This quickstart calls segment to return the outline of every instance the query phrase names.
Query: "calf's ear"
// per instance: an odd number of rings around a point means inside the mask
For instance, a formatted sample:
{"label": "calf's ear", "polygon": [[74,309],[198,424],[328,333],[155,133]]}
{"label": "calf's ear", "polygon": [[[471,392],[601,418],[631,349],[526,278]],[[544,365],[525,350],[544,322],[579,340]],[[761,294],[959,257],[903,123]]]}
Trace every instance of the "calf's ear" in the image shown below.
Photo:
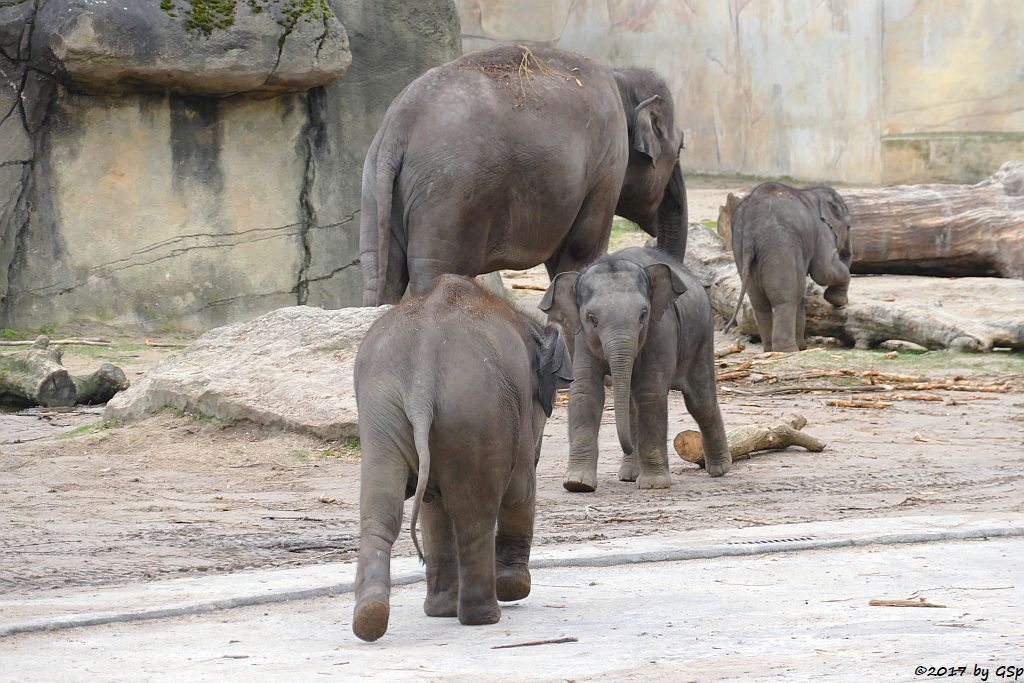
{"label": "calf's ear", "polygon": [[652,320],[659,320],[670,305],[682,294],[687,291],[686,286],[670,266],[664,263],[657,263],[645,267],[651,281],[651,308],[650,315]]}
{"label": "calf's ear", "polygon": [[537,358],[534,364],[535,377],[536,397],[548,418],[552,414],[555,396],[560,382],[567,382],[572,380],[572,361],[560,326],[556,324],[550,324],[545,327],[537,348]]}
{"label": "calf's ear", "polygon": [[559,273],[551,282],[538,307],[548,315],[549,321],[560,323],[565,329],[567,334],[574,335],[581,329],[582,325],[579,315],[576,296],[575,287],[579,274],[574,271]]}

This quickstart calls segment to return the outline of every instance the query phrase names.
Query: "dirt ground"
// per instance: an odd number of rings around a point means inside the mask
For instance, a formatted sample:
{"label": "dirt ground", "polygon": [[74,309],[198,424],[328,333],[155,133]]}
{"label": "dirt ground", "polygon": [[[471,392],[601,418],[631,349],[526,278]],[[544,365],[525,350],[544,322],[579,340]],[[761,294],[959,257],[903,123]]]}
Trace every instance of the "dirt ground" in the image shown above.
{"label": "dirt ground", "polygon": [[[808,419],[807,431],[829,443],[824,453],[809,453],[796,448],[738,461],[729,475],[717,480],[678,458],[669,446],[674,485],[667,491],[643,491],[616,478],[620,457],[610,404],[601,430],[598,492],[571,494],[561,487],[568,449],[565,404],[558,406],[547,427],[538,473],[537,546],[694,529],[909,514],[1024,510],[1024,356],[1000,352],[978,356],[942,352],[896,354],[818,347],[799,354],[766,359],[754,377],[721,384],[720,399],[727,428],[799,412]],[[358,451],[350,446],[244,426],[227,426],[168,412],[136,425],[104,425],[96,412],[32,411],[0,418],[0,594],[77,586],[96,586],[185,575],[355,559],[358,540]],[[1013,384],[1014,393],[933,391],[937,401],[898,401],[885,409],[852,409],[826,406],[830,393],[754,395],[762,387],[797,383],[794,375],[814,369],[867,369],[929,377],[963,376]],[[69,347],[65,364],[75,372],[91,371],[100,360],[114,360],[134,379],[174,349],[148,347],[138,339],[118,337],[112,349]],[[691,220],[713,220],[726,190],[690,182]],[[669,435],[694,427],[677,392],[671,393]],[[750,344],[745,352],[721,359],[725,370],[757,355],[761,348]],[[542,269],[505,274],[508,283],[543,281]],[[398,557],[414,553],[408,532],[402,531],[394,551]],[[643,241],[640,235],[618,232],[613,247]],[[723,349],[738,338],[718,335],[716,347]],[[541,293],[516,291],[527,305]],[[886,290],[883,277],[871,286]]]}

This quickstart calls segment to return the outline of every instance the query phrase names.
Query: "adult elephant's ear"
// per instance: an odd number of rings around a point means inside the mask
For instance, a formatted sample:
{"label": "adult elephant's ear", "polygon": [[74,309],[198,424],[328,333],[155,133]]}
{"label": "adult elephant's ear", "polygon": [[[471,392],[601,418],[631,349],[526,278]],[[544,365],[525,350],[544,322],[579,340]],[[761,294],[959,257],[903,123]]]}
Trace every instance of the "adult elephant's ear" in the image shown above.
{"label": "adult elephant's ear", "polygon": [[549,321],[560,323],[569,335],[575,335],[582,327],[576,300],[575,287],[579,274],[574,271],[559,273],[551,282],[539,305],[540,310],[544,311],[548,316]]}
{"label": "adult elephant's ear", "polygon": [[633,128],[632,143],[633,149],[648,156],[653,166],[661,154],[661,141],[655,129],[654,113],[649,106],[661,98],[656,94],[639,103],[634,110],[633,117]]}
{"label": "adult elephant's ear", "polygon": [[536,397],[549,418],[552,414],[555,396],[560,383],[571,382],[573,378],[572,369],[572,361],[560,325],[554,324],[549,324],[544,329],[538,349],[538,358],[535,364],[535,375]]}
{"label": "adult elephant's ear", "polygon": [[650,278],[651,288],[651,307],[650,316],[652,320],[658,321],[670,305],[682,294],[687,290],[686,286],[669,265],[662,263],[657,263],[645,267]]}

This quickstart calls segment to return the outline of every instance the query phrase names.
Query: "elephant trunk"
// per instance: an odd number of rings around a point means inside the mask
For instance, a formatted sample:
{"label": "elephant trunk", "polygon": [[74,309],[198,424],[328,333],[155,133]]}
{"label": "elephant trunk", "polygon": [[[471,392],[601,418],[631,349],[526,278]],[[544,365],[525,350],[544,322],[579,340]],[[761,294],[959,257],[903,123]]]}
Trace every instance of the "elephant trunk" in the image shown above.
{"label": "elephant trunk", "polygon": [[658,249],[671,255],[682,262],[685,254],[688,232],[688,210],[684,178],[677,162],[673,170],[661,203],[658,209],[657,243]]}
{"label": "elephant trunk", "polygon": [[631,411],[631,378],[636,348],[636,340],[630,336],[625,335],[620,337],[614,337],[602,342],[609,365],[613,386],[617,433],[621,447],[624,453],[628,455],[633,453],[634,445],[632,441]]}

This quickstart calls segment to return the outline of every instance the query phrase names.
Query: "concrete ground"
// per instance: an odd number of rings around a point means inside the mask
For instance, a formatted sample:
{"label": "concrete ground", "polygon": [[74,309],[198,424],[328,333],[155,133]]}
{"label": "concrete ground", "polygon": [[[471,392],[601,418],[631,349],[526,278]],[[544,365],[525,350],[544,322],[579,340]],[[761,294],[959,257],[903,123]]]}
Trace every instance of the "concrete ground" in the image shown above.
{"label": "concrete ground", "polygon": [[[1024,679],[1024,605],[1024,519],[1014,516],[989,519],[948,516],[791,525],[705,532],[687,539],[651,537],[544,551],[533,574],[533,593],[524,601],[503,605],[502,621],[493,626],[463,627],[454,619],[432,619],[422,615],[423,582],[394,588],[389,632],[377,643],[360,642],[350,633],[351,593],[186,616],[0,637],[0,681],[250,681],[365,680],[402,681],[763,680],[911,681],[929,678],[928,667],[966,667],[963,678],[981,680]],[[129,614],[127,601],[137,608],[168,600],[170,582],[81,594],[56,597],[45,610],[60,612],[59,601],[78,600],[77,607]],[[195,583],[178,587],[178,602],[253,591],[271,572],[235,578],[233,586]],[[923,597],[945,608],[869,606],[868,600]],[[293,585],[313,585],[325,578],[324,566],[290,570]],[[501,649],[495,647],[561,637],[577,641]],[[392,573],[408,577],[413,565],[399,560]],[[687,560],[636,563],[660,557],[695,557]],[[3,615],[17,614],[17,604],[3,603]],[[905,541],[959,536],[964,540]],[[341,579],[346,565],[335,565]]]}

